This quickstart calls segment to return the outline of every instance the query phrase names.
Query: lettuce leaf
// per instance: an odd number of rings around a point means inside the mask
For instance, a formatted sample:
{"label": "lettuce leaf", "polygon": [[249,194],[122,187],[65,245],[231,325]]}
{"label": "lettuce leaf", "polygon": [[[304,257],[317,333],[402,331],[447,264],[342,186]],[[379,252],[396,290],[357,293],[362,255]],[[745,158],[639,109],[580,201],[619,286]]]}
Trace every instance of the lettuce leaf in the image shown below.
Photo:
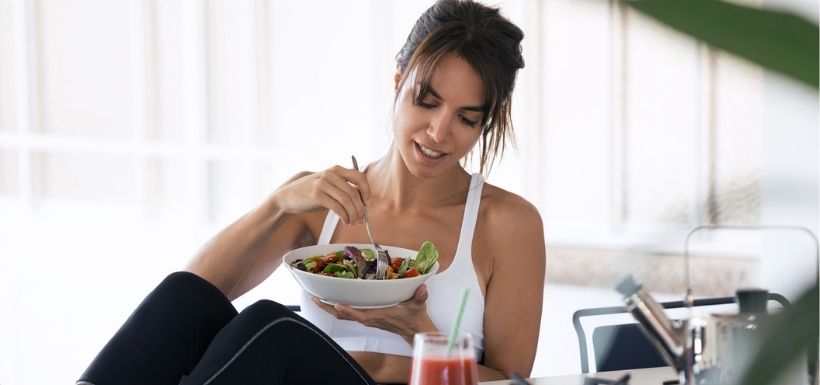
{"label": "lettuce leaf", "polygon": [[425,241],[421,246],[415,259],[417,271],[421,274],[426,274],[435,263],[438,257],[438,251],[434,244],[429,241]]}

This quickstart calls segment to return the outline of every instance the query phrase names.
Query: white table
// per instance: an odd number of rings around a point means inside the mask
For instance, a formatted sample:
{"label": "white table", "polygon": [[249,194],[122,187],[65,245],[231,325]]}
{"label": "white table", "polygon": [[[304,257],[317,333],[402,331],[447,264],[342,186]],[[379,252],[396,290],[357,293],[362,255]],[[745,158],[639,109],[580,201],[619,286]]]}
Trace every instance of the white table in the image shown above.
{"label": "white table", "polygon": [[[630,373],[629,385],[662,385],[664,381],[673,380],[677,379],[677,373],[670,367],[659,367],[657,368],[639,369],[620,371],[604,372],[559,376],[545,377],[528,379],[528,382],[533,385],[584,385],[584,379],[588,376],[613,380],[618,379],[626,373]],[[509,385],[512,380],[495,381],[481,382],[480,385]]]}

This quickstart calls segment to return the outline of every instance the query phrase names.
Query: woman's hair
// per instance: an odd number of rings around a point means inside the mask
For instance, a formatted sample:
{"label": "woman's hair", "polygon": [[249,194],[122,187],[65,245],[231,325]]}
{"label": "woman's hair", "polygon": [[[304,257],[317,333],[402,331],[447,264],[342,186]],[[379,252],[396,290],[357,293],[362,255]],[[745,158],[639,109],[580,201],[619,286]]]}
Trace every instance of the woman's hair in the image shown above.
{"label": "woman's hair", "polygon": [[524,66],[520,43],[523,38],[522,30],[500,14],[498,8],[492,8],[470,0],[439,0],[422,14],[415,24],[403,46],[396,57],[401,74],[399,90],[414,71],[419,90],[415,97],[418,104],[429,91],[432,74],[440,60],[449,53],[455,53],[469,63],[478,73],[482,81],[485,95],[483,116],[480,126],[482,130],[480,141],[480,172],[488,171],[497,156],[501,157],[508,139],[514,146],[515,142],[511,119],[511,94],[513,90],[517,71]]}

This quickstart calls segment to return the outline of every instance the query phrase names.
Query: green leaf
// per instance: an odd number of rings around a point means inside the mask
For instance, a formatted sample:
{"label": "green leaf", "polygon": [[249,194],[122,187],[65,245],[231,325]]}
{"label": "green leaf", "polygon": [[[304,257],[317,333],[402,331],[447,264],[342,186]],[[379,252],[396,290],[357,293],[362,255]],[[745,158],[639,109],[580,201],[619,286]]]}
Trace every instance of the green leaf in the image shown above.
{"label": "green leaf", "polygon": [[355,278],[355,274],[351,271],[353,270],[344,264],[331,263],[327,264],[323,270],[323,272],[332,274],[337,277],[346,278]]}
{"label": "green leaf", "polygon": [[397,272],[397,273],[400,277],[404,277],[405,274],[411,263],[412,259],[408,258],[405,258],[399,268]]}
{"label": "green leaf", "polygon": [[336,275],[336,277],[341,278],[352,279],[356,278],[352,272],[348,271],[346,272],[340,273]]}
{"label": "green leaf", "polygon": [[314,268],[318,265],[318,260],[319,260],[323,258],[323,256],[319,255],[307,258],[303,260],[303,264],[305,267],[307,271],[309,271]]}
{"label": "green leaf", "polygon": [[737,384],[752,385],[773,385],[782,372],[791,367],[792,363],[807,358],[803,353],[808,353],[808,364],[810,373],[817,373],[818,343],[818,298],[818,284],[816,284],[800,296],[791,308],[787,309],[775,319],[773,323],[764,326],[758,335],[760,349],[754,349],[748,352],[753,359]]}
{"label": "green leaf", "polygon": [[433,243],[429,241],[425,241],[421,246],[415,259],[416,261],[416,267],[420,274],[426,274],[429,270],[435,263],[438,257],[438,251]]}
{"label": "green leaf", "polygon": [[784,12],[747,7],[716,0],[622,0],[631,7],[667,25],[719,49],[726,51],[772,70],[779,72],[816,88],[818,87],[818,26],[803,18]]}

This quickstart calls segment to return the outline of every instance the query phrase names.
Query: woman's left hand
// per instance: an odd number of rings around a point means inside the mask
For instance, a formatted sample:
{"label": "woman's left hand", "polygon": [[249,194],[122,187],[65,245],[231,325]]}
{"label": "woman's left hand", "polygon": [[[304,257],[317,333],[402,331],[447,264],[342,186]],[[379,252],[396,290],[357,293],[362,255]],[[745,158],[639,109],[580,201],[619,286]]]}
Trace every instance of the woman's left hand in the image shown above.
{"label": "woman's left hand", "polygon": [[375,309],[355,309],[349,306],[340,304],[334,305],[325,304],[315,297],[310,297],[319,307],[338,319],[356,321],[366,326],[379,328],[399,335],[411,344],[415,334],[419,332],[437,331],[426,309],[426,300],[428,296],[426,285],[422,284],[417,289],[412,298],[394,306]]}

